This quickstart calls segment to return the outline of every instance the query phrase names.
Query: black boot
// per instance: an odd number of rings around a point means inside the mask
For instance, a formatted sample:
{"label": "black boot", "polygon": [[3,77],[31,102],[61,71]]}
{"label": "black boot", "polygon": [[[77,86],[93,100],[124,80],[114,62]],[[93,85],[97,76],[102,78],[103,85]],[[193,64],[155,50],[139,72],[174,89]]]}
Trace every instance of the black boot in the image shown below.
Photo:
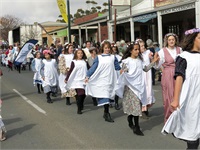
{"label": "black boot", "polygon": [[109,111],[109,104],[105,104],[104,107],[104,112],[103,119],[104,117],[105,121],[110,122],[114,122],[114,121],[111,117]]}
{"label": "black boot", "polygon": [[77,114],[82,114],[81,107],[81,97],[77,95],[76,97],[77,105]]}
{"label": "black boot", "polygon": [[71,105],[70,100],[70,98],[68,97],[66,97],[66,105]]}
{"label": "black boot", "polygon": [[141,131],[139,126],[135,126],[137,127],[133,128],[133,132],[137,135],[142,136],[144,136],[143,132]]}
{"label": "black boot", "polygon": [[196,149],[198,149],[199,145],[199,139],[195,141],[187,141],[187,150]]}
{"label": "black boot", "polygon": [[116,95],[115,96],[115,108],[116,110],[120,110],[120,108],[118,102],[119,97]]}
{"label": "black boot", "polygon": [[84,101],[86,96],[85,95],[81,95],[81,110],[85,109],[84,108]]}
{"label": "black boot", "polygon": [[97,103],[97,99],[94,97],[92,97],[94,107],[95,106],[99,105]]}
{"label": "black boot", "polygon": [[127,119],[129,127],[132,129],[134,128],[133,119],[133,115],[128,115]]}
{"label": "black boot", "polygon": [[42,85],[40,86],[41,88],[42,93],[44,91]]}
{"label": "black boot", "polygon": [[132,116],[134,117],[135,127],[133,129],[133,133],[135,133],[135,134],[140,136],[144,136],[144,135],[140,129],[139,124],[139,116]]}
{"label": "black boot", "polygon": [[40,84],[37,83],[38,94],[41,94],[40,89]]}
{"label": "black boot", "polygon": [[115,121],[111,118],[110,113],[104,113],[103,118],[106,120],[104,121],[111,122],[113,123]]}
{"label": "black boot", "polygon": [[53,103],[52,99],[50,97],[50,92],[48,92],[47,95],[47,103]]}

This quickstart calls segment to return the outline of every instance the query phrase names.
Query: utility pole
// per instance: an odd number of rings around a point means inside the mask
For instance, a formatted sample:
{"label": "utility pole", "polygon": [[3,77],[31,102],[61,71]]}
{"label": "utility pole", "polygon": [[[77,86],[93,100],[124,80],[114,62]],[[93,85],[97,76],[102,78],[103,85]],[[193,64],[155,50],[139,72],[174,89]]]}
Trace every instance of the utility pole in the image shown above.
{"label": "utility pole", "polygon": [[70,11],[70,4],[69,0],[67,0],[67,8],[68,22],[68,42],[71,43],[71,24]]}
{"label": "utility pole", "polygon": [[109,16],[109,20],[112,20],[112,16],[111,11],[112,11],[111,6],[112,8],[111,4],[111,0],[108,0],[108,6]]}
{"label": "utility pole", "polygon": [[115,8],[114,21],[114,40],[116,43],[117,38],[116,40],[116,25],[117,19],[116,21],[117,14],[117,10]]}

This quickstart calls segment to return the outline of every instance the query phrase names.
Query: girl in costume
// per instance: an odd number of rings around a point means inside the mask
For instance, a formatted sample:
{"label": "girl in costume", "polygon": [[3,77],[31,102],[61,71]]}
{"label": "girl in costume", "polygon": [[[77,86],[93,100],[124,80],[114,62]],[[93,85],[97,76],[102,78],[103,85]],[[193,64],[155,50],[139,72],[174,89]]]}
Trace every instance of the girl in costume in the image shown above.
{"label": "girl in costume", "polygon": [[65,79],[67,90],[74,89],[75,89],[76,93],[77,93],[75,97],[76,97],[77,105],[78,109],[77,110],[77,114],[82,114],[82,112],[84,105],[84,100],[86,96],[85,95],[85,86],[84,81],[86,76],[87,70],[89,67],[89,66],[86,62],[86,56],[83,50],[79,49],[75,51],[74,57],[71,63],[70,70],[68,71],[66,79]]}
{"label": "girl in costume", "polygon": [[74,56],[73,52],[74,52],[73,46],[74,45],[70,44],[68,45],[64,48],[64,54],[60,54],[59,58],[58,56],[59,62],[59,63],[58,67],[60,72],[59,79],[59,85],[61,92],[61,97],[66,97],[66,105],[71,105],[70,100],[70,96],[69,98],[66,94],[67,91],[65,87],[66,85],[66,83],[64,82],[67,75],[68,70],[69,72],[70,66]]}
{"label": "girl in costume", "polygon": [[[150,70],[154,65],[154,64],[159,58],[157,52],[155,55],[154,59],[151,64],[147,65],[146,67],[144,62],[143,64],[143,60],[142,55],[140,51],[140,46],[138,42],[131,44],[127,49],[124,54],[122,62],[122,69],[121,73],[122,73],[119,78],[117,84],[116,93],[119,97],[123,98],[123,109],[124,113],[128,114],[128,118],[127,119],[130,127],[136,135],[144,136],[142,135],[144,135],[140,129],[139,122],[139,116],[141,116],[142,112],[142,108],[145,108],[147,104],[146,88],[144,75],[144,71],[146,72]],[[133,118],[134,119],[134,123],[136,124],[133,124]]]}
{"label": "girl in costume", "polygon": [[166,122],[173,110],[171,109],[170,104],[171,103],[173,99],[173,95],[175,83],[174,77],[175,64],[175,60],[178,54],[180,54],[182,50],[181,49],[181,48],[177,46],[178,42],[178,36],[173,33],[169,33],[165,35],[164,42],[164,48],[162,48],[158,53],[160,58],[161,59],[157,61],[156,69],[160,68],[162,64],[163,68],[163,70],[161,82],[163,99],[164,109],[164,122]]}
{"label": "girl in costume", "polygon": [[114,122],[110,115],[109,110],[110,99],[114,99],[115,93],[115,87],[117,79],[117,74],[115,70],[120,70],[121,68],[119,65],[117,58],[113,55],[111,53],[111,46],[110,42],[106,41],[104,41],[101,46],[101,52],[102,54],[96,57],[92,66],[87,73],[87,76],[85,82],[89,84],[86,85],[86,95],[89,95],[93,97],[96,97],[98,102],[98,106],[104,106],[104,113],[103,118],[104,116],[105,121],[112,122]]}
{"label": "girl in costume", "polygon": [[200,93],[199,95],[200,87],[200,32],[200,28],[197,28],[186,31],[182,46],[183,52],[176,58],[175,74],[174,76],[176,80],[175,81],[174,95],[172,99],[171,107],[174,111],[168,119],[163,128],[162,131],[163,134],[172,133],[175,138],[181,139],[187,142],[187,149],[198,149],[200,136]]}
{"label": "girl in costume", "polygon": [[[143,72],[144,74],[144,79],[146,87],[147,97],[147,110],[142,113],[143,118],[148,118],[148,107],[152,106],[155,102],[154,91],[153,93],[152,82],[152,72],[151,70],[147,72]],[[142,53],[143,61],[144,65],[148,66],[151,62],[151,61],[153,54],[150,50],[146,50],[145,46],[145,42],[143,40],[139,39],[138,41],[140,46],[140,52]]]}
{"label": "girl in costume", "polygon": [[[2,101],[0,98],[0,141],[2,141],[6,140],[6,132],[7,132],[4,124],[2,120],[1,111]],[[0,72],[0,81],[1,79],[2,74],[3,76],[2,70],[0,70],[1,74]]]}
{"label": "girl in costume", "polygon": [[[119,54],[119,51],[117,46],[115,45],[112,46],[112,51],[111,49],[113,56],[114,54],[120,64],[122,58]],[[115,105],[115,109],[117,110],[120,110],[120,107],[118,102],[119,98],[116,94],[115,96],[115,100],[114,98]],[[119,72],[117,72],[117,77],[119,77]]]}
{"label": "girl in costume", "polygon": [[55,59],[52,59],[52,55],[53,56],[51,51],[49,50],[44,50],[43,52],[45,59],[42,60],[43,64],[43,65],[40,70],[40,73],[42,77],[42,85],[44,90],[44,94],[45,92],[47,96],[47,103],[53,103],[52,99],[51,99],[50,95],[52,92],[52,95],[56,93],[57,92],[58,78],[57,68],[57,64]]}
{"label": "girl in costume", "polygon": [[41,57],[40,52],[36,52],[36,59],[35,57],[31,63],[32,72],[33,70],[34,72],[33,83],[35,87],[37,84],[38,94],[41,94],[41,91],[43,91],[42,84],[42,79],[40,74],[40,70],[42,66],[42,58],[41,60],[40,55]]}

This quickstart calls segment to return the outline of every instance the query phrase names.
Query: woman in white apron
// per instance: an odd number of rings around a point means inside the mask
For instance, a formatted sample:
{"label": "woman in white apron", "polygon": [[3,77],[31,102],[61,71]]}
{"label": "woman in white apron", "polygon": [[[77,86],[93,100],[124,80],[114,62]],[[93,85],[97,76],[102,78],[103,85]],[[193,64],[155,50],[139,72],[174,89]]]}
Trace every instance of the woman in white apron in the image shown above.
{"label": "woman in white apron", "polygon": [[185,32],[185,36],[182,45],[183,52],[178,56],[176,60],[175,71],[175,84],[173,100],[170,107],[174,110],[163,127],[162,132],[164,134],[168,133],[172,133],[176,138],[181,139],[187,142],[187,149],[198,149],[200,136],[200,93],[199,95],[200,87],[200,32],[200,28],[195,28],[197,29],[192,29]]}
{"label": "woman in white apron", "polygon": [[42,77],[42,85],[44,90],[44,94],[45,92],[47,96],[47,103],[53,103],[53,102],[50,96],[51,93],[54,94],[57,92],[58,78],[57,65],[56,60],[51,58],[52,56],[52,52],[49,50],[44,50],[43,52],[45,59],[42,60],[43,64],[43,66],[40,71],[40,73]]}
{"label": "woman in white apron", "polygon": [[59,85],[61,92],[61,97],[66,97],[66,105],[71,105],[70,101],[70,97],[66,96],[66,93],[67,91],[65,87],[66,85],[66,83],[64,82],[67,75],[67,73],[70,69],[70,66],[74,56],[73,51],[74,51],[73,47],[74,46],[70,44],[68,45],[64,48],[64,53],[62,54],[60,54],[59,58],[58,56],[59,63],[58,67],[60,72],[59,79]]}
{"label": "woman in white apron", "polygon": [[[144,79],[146,87],[147,97],[147,110],[142,113],[142,117],[145,119],[147,119],[149,114],[148,109],[150,107],[155,103],[155,99],[152,85],[152,72],[151,70],[147,72],[143,72],[144,74]],[[147,66],[151,63],[151,60],[150,59],[152,58],[153,54],[149,49],[148,51],[145,47],[145,44],[143,40],[139,39],[138,41],[140,45],[140,50],[142,54],[143,60],[143,64]]]}
{"label": "woman in white apron", "polygon": [[80,50],[76,50],[74,56],[73,61],[71,63],[70,70],[68,71],[66,79],[65,79],[67,90],[72,90],[73,88],[76,92],[76,96],[77,106],[77,114],[82,114],[82,112],[84,105],[84,100],[86,96],[85,95],[85,83],[84,83],[87,71],[87,70],[89,67],[89,66],[86,62],[86,56],[83,50],[79,49]]}
{"label": "woman in white apron", "polygon": [[31,63],[31,66],[33,73],[34,71],[33,83],[35,87],[37,84],[38,94],[41,94],[41,91],[43,91],[42,84],[42,79],[40,74],[40,70],[42,66],[42,58],[41,60],[40,55],[41,57],[40,52],[36,52],[36,59],[35,57]]}
{"label": "woman in white apron", "polygon": [[104,113],[103,118],[104,116],[105,121],[112,122],[114,122],[110,115],[109,110],[110,99],[114,99],[115,93],[115,87],[117,79],[117,74],[115,70],[120,70],[121,68],[119,65],[117,58],[113,55],[110,54],[111,50],[111,46],[110,42],[106,41],[102,42],[101,51],[102,54],[96,57],[92,66],[89,70],[87,74],[86,81],[87,85],[86,86],[86,95],[89,95],[93,97],[96,97],[98,102],[98,106],[104,106]]}
{"label": "woman in white apron", "polygon": [[[143,71],[147,72],[148,71],[153,67],[158,58],[158,54],[156,52],[153,62],[147,66],[144,65],[142,55],[140,52],[140,48],[139,43],[134,43],[129,46],[124,54],[122,62],[122,71],[125,72],[121,74],[118,80],[116,89],[116,93],[119,97],[123,98],[123,109],[124,113],[128,114],[128,118],[127,119],[130,127],[136,135],[144,136],[142,135],[144,135],[140,129],[139,122],[139,116],[141,116],[143,108],[146,108],[147,103],[146,88],[144,75]],[[134,119],[134,125],[132,119]]]}

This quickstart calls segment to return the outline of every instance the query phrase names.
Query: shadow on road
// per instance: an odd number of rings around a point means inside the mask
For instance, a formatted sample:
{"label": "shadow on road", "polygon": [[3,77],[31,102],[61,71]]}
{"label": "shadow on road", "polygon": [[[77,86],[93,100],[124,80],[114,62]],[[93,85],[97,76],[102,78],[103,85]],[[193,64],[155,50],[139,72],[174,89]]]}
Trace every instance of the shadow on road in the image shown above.
{"label": "shadow on road", "polygon": [[[17,97],[21,97],[19,95],[13,92],[9,93],[2,93],[1,98],[3,101],[6,100],[7,100]],[[23,94],[21,95],[28,96],[26,95],[31,95],[34,93],[32,92],[26,93],[20,92]]]}
{"label": "shadow on road", "polygon": [[11,119],[3,119],[3,123],[4,122],[6,126],[10,124],[15,123],[23,120],[20,118],[13,118]]}
{"label": "shadow on road", "polygon": [[6,136],[7,134],[7,138],[10,138],[18,134],[22,134],[24,132],[29,130],[33,128],[36,124],[28,124],[30,125],[26,125],[22,127],[14,129],[7,131]]}

